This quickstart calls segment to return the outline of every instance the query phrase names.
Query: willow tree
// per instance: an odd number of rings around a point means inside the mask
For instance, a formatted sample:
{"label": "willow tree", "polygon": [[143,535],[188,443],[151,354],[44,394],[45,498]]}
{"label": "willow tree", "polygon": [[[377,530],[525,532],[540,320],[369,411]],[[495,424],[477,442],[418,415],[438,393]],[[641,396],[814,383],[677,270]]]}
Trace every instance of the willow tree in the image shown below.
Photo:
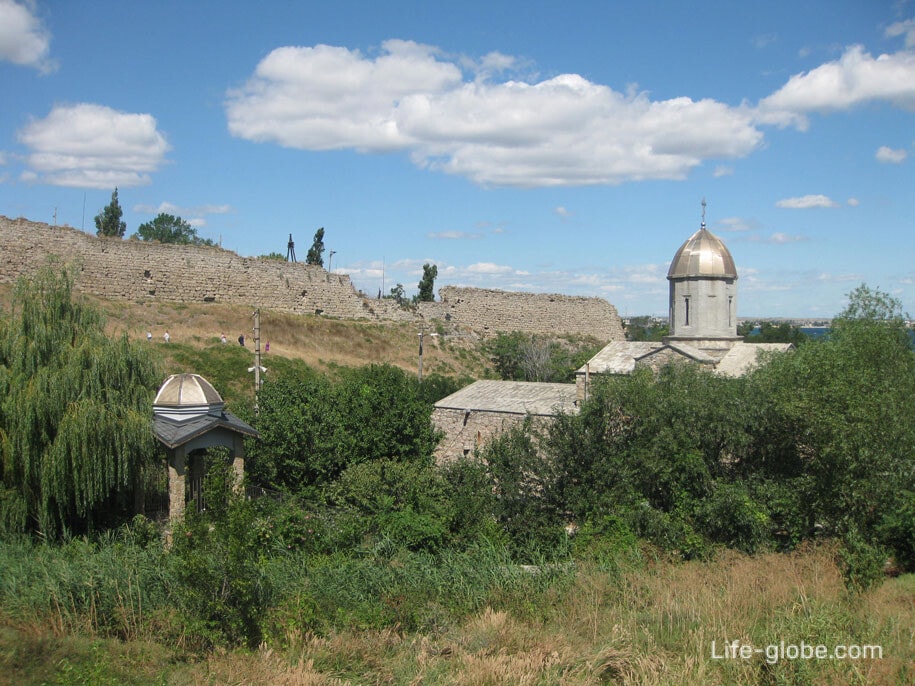
{"label": "willow tree", "polygon": [[20,280],[14,289],[11,310],[0,318],[0,528],[9,532],[38,532],[47,536],[91,530],[107,513],[130,510],[134,493],[153,464],[156,451],[151,430],[151,398],[159,377],[149,352],[123,336],[114,340],[105,335],[103,318],[97,309],[74,295],[71,274],[50,266],[30,280]]}

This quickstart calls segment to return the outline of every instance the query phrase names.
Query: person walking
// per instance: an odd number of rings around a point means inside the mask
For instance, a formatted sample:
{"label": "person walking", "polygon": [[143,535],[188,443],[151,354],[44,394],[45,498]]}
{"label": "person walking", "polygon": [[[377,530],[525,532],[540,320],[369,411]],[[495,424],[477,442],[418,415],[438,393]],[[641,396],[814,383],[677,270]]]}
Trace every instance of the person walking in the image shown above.
{"label": "person walking", "polygon": [[170,340],[170,335],[168,331],[169,330],[166,330],[163,336],[165,343],[168,344]]}
{"label": "person walking", "polygon": [[238,341],[240,345],[244,347],[245,345],[245,339],[244,334],[240,334],[238,338]]}

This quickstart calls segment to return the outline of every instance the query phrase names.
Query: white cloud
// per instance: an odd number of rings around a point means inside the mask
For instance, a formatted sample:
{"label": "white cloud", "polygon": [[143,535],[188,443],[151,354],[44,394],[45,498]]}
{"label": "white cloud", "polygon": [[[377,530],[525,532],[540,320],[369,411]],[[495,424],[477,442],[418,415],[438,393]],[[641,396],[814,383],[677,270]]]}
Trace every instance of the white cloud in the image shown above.
{"label": "white cloud", "polygon": [[794,209],[804,209],[822,207],[832,208],[839,205],[827,196],[820,194],[816,195],[808,195],[783,199],[776,202],[776,207]]}
{"label": "white cloud", "polygon": [[148,114],[136,114],[120,112],[101,105],[82,103],[70,106],[55,106],[46,118],[33,121],[18,133],[19,141],[31,149],[27,157],[28,171],[36,180],[53,185],[89,188],[106,188],[142,185],[150,183],[149,173],[156,171],[164,161],[164,156],[169,147],[163,135],[158,131],[155,118]]}
{"label": "white cloud", "polygon": [[860,202],[857,198],[851,197],[846,201],[848,206],[853,207],[857,207],[860,203]]}
{"label": "white cloud", "polygon": [[427,237],[432,239],[453,240],[478,240],[484,238],[484,235],[480,233],[471,233],[460,231],[443,231],[439,232],[432,232],[427,234]]}
{"label": "white cloud", "polygon": [[190,215],[225,214],[231,213],[234,209],[229,205],[205,205],[193,207],[182,207],[170,202],[164,201],[157,206],[141,204],[138,204],[133,207],[134,212],[159,215],[158,214],[164,213],[180,216]]}
{"label": "white cloud", "polygon": [[826,112],[844,110],[867,102],[884,101],[909,110],[915,110],[915,53],[906,51],[872,57],[861,45],[848,47],[839,59],[822,65],[808,72],[792,76],[782,88],[760,101],[756,111],[759,122],[782,126],[793,125],[802,130],[808,127],[807,114],[811,112]]}
{"label": "white cloud", "polygon": [[714,168],[713,176],[717,178],[734,175],[734,171],[733,167],[728,166],[724,165],[719,165]]}
{"label": "white cloud", "polygon": [[907,157],[907,153],[905,149],[894,149],[887,146],[882,146],[875,152],[875,157],[879,162],[897,164],[902,163]]}
{"label": "white cloud", "polygon": [[573,213],[564,206],[557,206],[554,210],[556,214],[562,218],[566,218],[570,217]]}
{"label": "white cloud", "polygon": [[771,236],[765,237],[751,237],[749,240],[753,242],[766,243],[779,245],[809,240],[806,237],[798,235],[790,235],[780,232],[774,232]]}
{"label": "white cloud", "polygon": [[886,29],[885,34],[888,37],[897,37],[901,35],[905,35],[905,47],[910,48],[915,47],[915,19],[910,19],[903,21],[894,23]]}
{"label": "white cloud", "polygon": [[512,58],[495,53],[484,58],[468,81],[458,60],[447,61],[436,48],[407,41],[387,41],[374,59],[340,46],[279,47],[262,60],[246,84],[227,93],[226,109],[230,134],[241,138],[306,150],[353,149],[364,152],[407,151],[417,166],[463,176],[483,185],[526,187],[609,184],[648,179],[681,179],[706,159],[745,157],[760,145],[764,135],[755,127],[749,107],[734,107],[712,100],[695,101],[685,97],[653,102],[644,92],[620,93],[571,73],[532,83],[519,80],[492,81],[492,74],[515,66]]}
{"label": "white cloud", "polygon": [[738,217],[727,217],[717,221],[714,229],[729,232],[744,232],[758,230],[760,226],[759,222],[755,220]]}
{"label": "white cloud", "polygon": [[50,45],[50,34],[35,14],[34,2],[17,3],[12,0],[0,0],[0,60],[10,61],[15,64],[37,68],[41,73],[50,73],[58,67],[49,57]]}
{"label": "white cloud", "polygon": [[489,262],[477,262],[466,267],[466,272],[473,274],[518,274],[518,272],[512,267],[505,265],[500,265]]}

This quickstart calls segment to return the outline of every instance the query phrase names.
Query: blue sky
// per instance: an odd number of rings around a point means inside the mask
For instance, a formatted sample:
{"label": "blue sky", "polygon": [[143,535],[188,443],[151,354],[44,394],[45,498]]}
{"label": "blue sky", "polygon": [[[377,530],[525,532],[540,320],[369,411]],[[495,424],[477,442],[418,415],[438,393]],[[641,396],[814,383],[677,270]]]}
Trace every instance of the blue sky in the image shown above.
{"label": "blue sky", "polygon": [[624,314],[667,314],[667,267],[679,245],[699,227],[703,196],[708,227],[726,242],[738,266],[741,316],[832,316],[843,307],[846,294],[862,282],[890,293],[915,313],[915,2],[868,0],[741,2],[496,2],[308,2],[0,0],[0,214],[94,230],[94,219],[117,185],[129,234],[161,211],[182,216],[206,236],[245,256],[285,251],[290,232],[302,260],[318,227],[323,227],[332,270],[350,274],[355,286],[373,296],[399,282],[412,294],[427,261],[439,266],[438,283],[604,297]]}

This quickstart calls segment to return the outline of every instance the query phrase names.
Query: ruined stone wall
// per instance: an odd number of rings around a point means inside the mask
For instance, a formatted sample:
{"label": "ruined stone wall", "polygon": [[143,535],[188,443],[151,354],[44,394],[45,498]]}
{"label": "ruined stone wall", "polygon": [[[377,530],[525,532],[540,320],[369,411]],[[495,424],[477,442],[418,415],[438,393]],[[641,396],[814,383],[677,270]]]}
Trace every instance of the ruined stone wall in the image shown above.
{"label": "ruined stone wall", "polygon": [[623,340],[622,326],[615,308],[604,299],[452,287],[440,289],[442,302],[420,303],[415,310],[399,308],[393,301],[364,298],[355,290],[348,275],[332,274],[320,267],[282,261],[242,257],[233,252],[213,247],[163,244],[94,236],[79,230],[0,216],[0,283],[11,283],[21,276],[31,274],[46,264],[50,255],[77,265],[77,289],[106,299],[143,301],[151,299],[172,302],[215,302],[246,305],[299,314],[321,314],[337,318],[427,322],[438,318],[454,330],[465,328],[482,335],[513,331],[591,335],[603,341]]}
{"label": "ruined stone wall", "polygon": [[538,294],[448,286],[440,289],[441,302],[422,303],[419,311],[428,319],[432,318],[479,323],[475,328],[484,335],[515,331],[530,333],[571,334],[590,335],[604,342],[625,339],[621,321],[616,309],[605,300],[599,298],[548,294]]}

